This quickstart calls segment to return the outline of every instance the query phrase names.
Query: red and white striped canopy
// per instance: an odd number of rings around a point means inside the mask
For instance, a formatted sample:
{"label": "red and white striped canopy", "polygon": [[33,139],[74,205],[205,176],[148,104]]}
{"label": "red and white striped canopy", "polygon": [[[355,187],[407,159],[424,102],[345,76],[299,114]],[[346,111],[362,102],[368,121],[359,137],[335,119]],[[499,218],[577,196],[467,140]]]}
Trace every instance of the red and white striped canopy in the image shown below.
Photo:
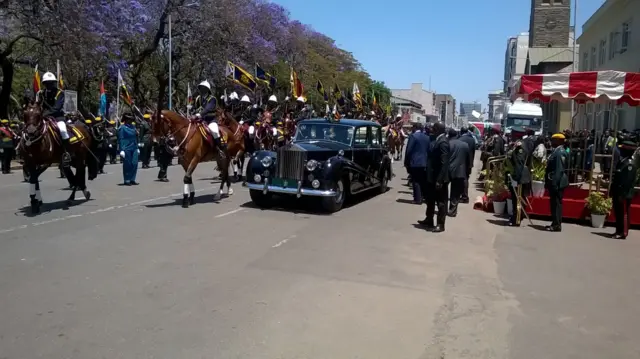
{"label": "red and white striped canopy", "polygon": [[558,73],[534,75],[523,75],[514,86],[514,96],[523,98],[527,100],[539,99],[545,102],[553,100],[563,101],[574,100],[578,102],[606,102],[612,100],[634,106],[640,105],[640,73],[633,73],[613,71],[600,71],[596,72],[584,72]]}

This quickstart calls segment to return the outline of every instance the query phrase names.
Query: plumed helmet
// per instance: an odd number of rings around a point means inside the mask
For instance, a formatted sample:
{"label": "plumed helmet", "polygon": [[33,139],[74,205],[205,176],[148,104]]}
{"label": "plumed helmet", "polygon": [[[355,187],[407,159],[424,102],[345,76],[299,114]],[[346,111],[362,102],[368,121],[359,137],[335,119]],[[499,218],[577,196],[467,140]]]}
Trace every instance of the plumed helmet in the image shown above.
{"label": "plumed helmet", "polygon": [[284,100],[285,101],[289,101],[290,99],[289,95],[288,97],[287,95]]}
{"label": "plumed helmet", "polygon": [[278,102],[277,97],[275,95],[271,95],[268,100],[269,101],[274,102]]}
{"label": "plumed helmet", "polygon": [[239,98],[239,97],[237,93],[236,92],[232,92],[229,97],[229,99],[234,100],[240,99]]}
{"label": "plumed helmet", "polygon": [[204,81],[203,81],[197,86],[200,87],[204,87],[211,91],[211,84],[206,80]]}
{"label": "plumed helmet", "polygon": [[42,82],[53,82],[57,81],[56,77],[53,73],[49,72],[47,72],[43,75],[42,80]]}
{"label": "plumed helmet", "polygon": [[297,98],[297,101],[304,103],[305,103],[305,98],[301,96]]}
{"label": "plumed helmet", "polygon": [[251,102],[248,96],[246,95],[245,95],[241,98],[240,102],[244,102],[249,103]]}

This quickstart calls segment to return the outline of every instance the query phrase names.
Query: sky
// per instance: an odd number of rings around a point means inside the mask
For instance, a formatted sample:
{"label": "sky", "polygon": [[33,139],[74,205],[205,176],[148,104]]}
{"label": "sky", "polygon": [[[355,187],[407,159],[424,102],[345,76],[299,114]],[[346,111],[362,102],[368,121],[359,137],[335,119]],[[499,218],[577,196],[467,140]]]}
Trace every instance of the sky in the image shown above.
{"label": "sky", "polygon": [[[384,81],[389,88],[409,88],[411,83],[423,83],[423,87],[441,93],[451,93],[458,103],[478,101],[486,107],[489,92],[502,89],[505,52],[509,37],[528,31],[531,6],[530,0],[312,0],[273,0],[289,10],[292,17],[333,38],[339,46],[353,53],[373,79]],[[578,37],[582,26],[597,9],[603,4],[604,0],[570,0],[578,2],[577,13]]]}

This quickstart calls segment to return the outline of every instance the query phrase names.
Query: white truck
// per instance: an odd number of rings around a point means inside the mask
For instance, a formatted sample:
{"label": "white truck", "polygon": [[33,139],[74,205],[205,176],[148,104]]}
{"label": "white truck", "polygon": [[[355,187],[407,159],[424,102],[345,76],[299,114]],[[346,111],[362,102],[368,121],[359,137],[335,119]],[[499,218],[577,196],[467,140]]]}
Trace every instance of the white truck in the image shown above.
{"label": "white truck", "polygon": [[543,114],[541,106],[539,104],[520,101],[516,101],[508,107],[506,120],[505,118],[503,126],[505,133],[510,133],[512,127],[520,127],[526,129],[530,129],[534,130],[536,135],[542,135],[543,131]]}

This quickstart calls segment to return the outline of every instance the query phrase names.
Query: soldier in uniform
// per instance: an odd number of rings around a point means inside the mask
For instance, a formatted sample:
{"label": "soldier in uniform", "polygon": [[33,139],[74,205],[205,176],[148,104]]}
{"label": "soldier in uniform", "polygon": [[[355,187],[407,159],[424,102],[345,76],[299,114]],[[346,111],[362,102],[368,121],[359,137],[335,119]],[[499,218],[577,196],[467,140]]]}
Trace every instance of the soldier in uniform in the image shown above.
{"label": "soldier in uniform", "polygon": [[198,117],[200,117],[207,125],[213,137],[214,142],[221,155],[224,155],[224,145],[221,140],[220,132],[216,116],[217,101],[215,97],[212,93],[212,88],[209,82],[205,80],[198,85],[199,94],[195,101],[195,105]]}
{"label": "soldier in uniform", "polygon": [[139,144],[141,161],[143,169],[148,168],[150,163],[151,157],[151,127],[149,123],[152,115],[148,113],[143,115],[143,119],[139,126],[139,130],[140,142]]}
{"label": "soldier in uniform", "polygon": [[172,148],[176,145],[174,137],[167,137],[163,136],[158,140],[156,158],[159,169],[158,176],[158,181],[165,182],[169,182],[167,177],[168,167],[172,161],[173,155],[173,150]]}
{"label": "soldier in uniform", "polygon": [[65,93],[57,87],[58,82],[54,74],[50,72],[43,74],[42,83],[45,87],[38,94],[38,98],[41,99],[43,107],[43,117],[48,118],[48,117],[52,118],[56,121],[62,142],[63,154],[61,165],[67,165],[71,159],[69,152],[69,144],[70,136],[67,129],[64,112]]}
{"label": "soldier in uniform", "polygon": [[139,153],[138,142],[138,134],[135,125],[134,116],[129,113],[123,115],[122,121],[125,123],[118,128],[118,148],[123,162],[123,169],[124,185],[128,186],[133,185],[138,185],[136,178],[138,166],[138,157]]}
{"label": "soldier in uniform", "polygon": [[617,164],[611,184],[611,194],[616,222],[616,231],[611,237],[617,239],[627,239],[630,223],[629,211],[634,192],[634,187],[638,168],[634,156],[634,152],[637,148],[636,144],[631,141],[623,141],[618,146],[620,153],[620,159]]}
{"label": "soldier in uniform", "polygon": [[3,118],[0,122],[0,156],[1,168],[2,174],[8,174],[12,172],[10,170],[11,166],[11,162],[14,156],[15,150],[15,141],[17,137],[14,131],[11,129],[9,120]]}
{"label": "soldier in uniform", "polygon": [[107,133],[105,128],[105,124],[101,116],[99,116],[94,118],[94,139],[97,143],[96,147],[95,145],[96,150],[94,153],[98,159],[98,174],[104,174],[104,167],[106,162],[108,145],[107,138]]}
{"label": "soldier in uniform", "polygon": [[545,172],[545,187],[548,189],[550,198],[550,209],[552,220],[551,225],[545,227],[546,231],[556,232],[560,232],[562,224],[562,206],[564,190],[568,186],[569,182],[566,170],[569,166],[569,162],[568,155],[564,147],[564,143],[566,138],[563,134],[557,133],[552,136],[551,143],[553,150],[547,161]]}
{"label": "soldier in uniform", "polygon": [[509,226],[520,226],[521,220],[521,212],[524,210],[523,205],[520,201],[520,198],[523,198],[523,188],[528,187],[531,182],[531,176],[530,169],[528,165],[529,157],[527,146],[524,140],[517,140],[508,154],[509,161],[511,162],[512,172],[510,175],[510,184],[509,188],[511,195],[511,200],[514,208],[509,221]]}

